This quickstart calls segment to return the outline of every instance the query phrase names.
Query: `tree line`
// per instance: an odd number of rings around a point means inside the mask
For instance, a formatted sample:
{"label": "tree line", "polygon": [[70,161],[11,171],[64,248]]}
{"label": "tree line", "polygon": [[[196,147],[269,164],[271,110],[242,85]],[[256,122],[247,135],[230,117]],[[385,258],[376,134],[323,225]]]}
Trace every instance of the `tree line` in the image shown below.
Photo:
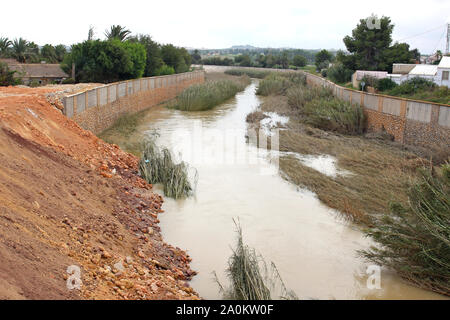
{"label": "tree line", "polygon": [[[343,39],[346,49],[335,52],[326,50],[278,49],[279,50],[258,48],[246,49],[196,50],[192,53],[192,62],[200,64],[272,68],[295,69],[311,64],[315,65],[315,71],[335,82],[345,83],[351,80],[351,76],[356,70],[385,71],[392,73],[393,63],[418,63],[420,59],[420,52],[416,49],[411,50],[407,43],[393,43],[392,34],[394,26],[390,18],[384,16],[380,18],[373,15],[366,19],[361,19],[351,34]],[[380,22],[375,27],[367,21],[371,20]],[[239,52],[239,55],[231,56],[233,52]],[[220,54],[228,54],[224,57]],[[204,56],[214,54],[215,56]]]}
{"label": "tree line", "polygon": [[49,44],[39,47],[36,43],[20,38],[13,40],[6,38],[0,38],[0,58],[13,58],[22,63],[39,63],[43,61],[50,63],[60,63],[62,69],[68,74],[72,75],[72,66],[75,65],[75,78],[69,82],[96,82],[107,83],[135,78],[180,73],[189,71],[191,64],[191,56],[186,49],[177,47],[172,44],[160,44],[152,40],[151,36],[142,34],[134,35],[125,27],[114,25],[104,32],[105,39],[96,39],[93,26],[89,30],[87,40],[71,45],[69,49],[63,45],[53,46]]}
{"label": "tree line", "polygon": [[12,58],[21,63],[39,63],[42,61],[49,63],[58,63],[62,62],[67,51],[66,47],[62,44],[55,46],[50,44],[46,44],[40,48],[35,42],[30,42],[22,38],[18,38],[11,40],[6,37],[0,37],[0,58]]}
{"label": "tree line", "polygon": [[[205,54],[205,51],[195,49],[191,54],[192,56],[192,63],[198,64],[211,65],[237,66],[248,67],[278,68],[281,69],[303,67],[314,61],[314,55],[307,51],[299,49],[283,50],[258,51],[254,50],[239,50],[243,53],[233,56],[207,56],[202,58],[202,53]],[[206,54],[220,54],[221,50],[217,51],[206,51]]]}

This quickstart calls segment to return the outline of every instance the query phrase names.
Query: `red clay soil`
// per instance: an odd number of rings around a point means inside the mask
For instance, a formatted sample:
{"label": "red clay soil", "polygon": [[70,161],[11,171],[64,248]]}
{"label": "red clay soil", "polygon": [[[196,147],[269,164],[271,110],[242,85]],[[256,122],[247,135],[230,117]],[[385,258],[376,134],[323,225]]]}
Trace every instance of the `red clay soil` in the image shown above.
{"label": "red clay soil", "polygon": [[[152,191],[152,187],[137,175],[138,159],[115,146],[106,143],[67,118],[49,102],[46,96],[52,89],[10,88],[0,88],[0,299],[199,299],[187,282],[195,273],[189,267],[190,258],[186,253],[163,242],[158,225],[163,199]],[[72,278],[67,272],[67,268],[74,265],[81,268],[81,289],[68,289],[67,284]]]}

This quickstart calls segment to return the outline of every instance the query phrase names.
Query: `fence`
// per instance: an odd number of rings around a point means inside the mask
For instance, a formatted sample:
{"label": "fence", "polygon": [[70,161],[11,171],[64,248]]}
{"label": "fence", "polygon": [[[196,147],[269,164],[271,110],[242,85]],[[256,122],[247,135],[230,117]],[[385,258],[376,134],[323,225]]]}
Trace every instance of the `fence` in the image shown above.
{"label": "fence", "polygon": [[195,71],[186,73],[171,75],[137,79],[118,82],[99,87],[80,93],[64,97],[63,101],[64,107],[63,112],[67,117],[72,119],[78,123],[82,128],[98,133],[112,125],[115,120],[125,113],[130,112],[136,112],[172,99],[183,90],[192,84],[204,82],[204,71]]}

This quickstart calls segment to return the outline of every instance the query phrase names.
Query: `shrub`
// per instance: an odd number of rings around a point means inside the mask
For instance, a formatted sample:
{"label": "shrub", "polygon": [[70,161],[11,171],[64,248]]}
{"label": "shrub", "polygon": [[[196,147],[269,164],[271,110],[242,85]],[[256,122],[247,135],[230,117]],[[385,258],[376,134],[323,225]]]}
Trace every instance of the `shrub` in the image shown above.
{"label": "shrub", "polygon": [[333,82],[338,83],[345,83],[351,80],[351,78],[353,71],[349,69],[346,68],[342,63],[338,62],[328,69],[327,75]]}
{"label": "shrub", "polygon": [[391,213],[385,215],[370,229],[365,233],[380,245],[359,253],[372,262],[391,268],[404,278],[421,287],[446,295],[450,295],[450,172],[450,165],[447,163],[438,170],[420,169],[420,180],[409,189],[409,203],[405,206],[398,203],[391,203]]}
{"label": "shrub", "polygon": [[38,87],[42,85],[38,82],[40,81],[35,80],[32,80],[29,84],[29,86],[34,88],[37,87]]}
{"label": "shrub", "polygon": [[377,90],[382,91],[386,91],[391,90],[396,87],[397,87],[397,84],[395,82],[388,78],[383,78],[385,79],[380,79],[375,87]]}
{"label": "shrub", "polygon": [[334,131],[345,134],[362,134],[365,129],[365,117],[361,106],[353,105],[348,102],[334,98],[321,98],[317,98],[309,102],[304,105],[303,113],[306,115],[305,122],[324,130]]}
{"label": "shrub", "polygon": [[255,70],[247,69],[229,69],[231,70],[227,70],[223,73],[230,75],[239,76],[246,75],[250,77],[251,78],[255,78],[262,79],[269,75],[272,72],[268,71]]}
{"label": "shrub", "polygon": [[141,176],[150,184],[162,184],[164,189],[164,194],[168,197],[176,199],[190,196],[194,193],[194,188],[189,178],[188,172],[189,166],[184,162],[177,164],[173,161],[170,151],[166,148],[159,149],[154,140],[149,138],[143,142],[143,149],[142,156],[139,163],[139,171]]}
{"label": "shrub", "polygon": [[413,94],[417,93],[421,91],[429,91],[434,89],[438,86],[433,82],[424,78],[416,77],[415,78],[408,80],[404,82],[400,85],[391,90],[390,93],[392,95],[396,95]]}
{"label": "shrub", "polygon": [[237,81],[223,80],[194,85],[186,89],[178,96],[174,108],[185,111],[198,111],[209,110],[231,98],[238,92],[244,90],[246,86],[250,83],[250,79],[248,77],[244,76]]}
{"label": "shrub", "polygon": [[307,61],[306,57],[305,57],[301,55],[295,55],[293,59],[293,64],[298,67],[303,67],[307,65]]}
{"label": "shrub", "polygon": [[288,73],[272,73],[259,83],[257,91],[257,95],[268,96],[274,94],[282,94],[286,92],[290,87],[298,85],[306,85],[306,76],[303,74],[290,72]]}
{"label": "shrub", "polygon": [[15,85],[20,83],[20,79],[18,79],[14,78],[14,73],[16,72],[9,69],[7,64],[0,62],[0,86],[6,86]]}
{"label": "shrub", "polygon": [[332,98],[333,94],[332,90],[324,87],[316,87],[308,88],[304,86],[295,86],[288,89],[286,93],[288,100],[288,104],[293,108],[302,110],[305,104],[315,99],[320,98]]}
{"label": "shrub", "polygon": [[252,249],[243,243],[242,228],[236,223],[238,239],[236,247],[233,251],[228,263],[227,274],[231,284],[230,288],[224,288],[219,281],[216,274],[216,281],[225,299],[238,300],[254,300],[252,301],[277,299],[290,300],[299,300],[294,292],[287,289],[274,263],[271,264],[269,268],[263,258]]}
{"label": "shrub", "polygon": [[62,79],[62,84],[74,84],[75,82],[76,81],[72,78],[68,78],[63,80]]}
{"label": "shrub", "polygon": [[175,74],[175,71],[173,67],[169,66],[164,64],[164,65],[159,68],[155,71],[155,75],[157,76],[168,75]]}
{"label": "shrub", "polygon": [[[367,87],[369,86],[375,88],[378,86],[379,79],[377,79],[377,78],[365,75],[362,79],[359,86],[359,89],[363,91],[367,91]],[[362,86],[363,82],[364,84],[364,89]]]}

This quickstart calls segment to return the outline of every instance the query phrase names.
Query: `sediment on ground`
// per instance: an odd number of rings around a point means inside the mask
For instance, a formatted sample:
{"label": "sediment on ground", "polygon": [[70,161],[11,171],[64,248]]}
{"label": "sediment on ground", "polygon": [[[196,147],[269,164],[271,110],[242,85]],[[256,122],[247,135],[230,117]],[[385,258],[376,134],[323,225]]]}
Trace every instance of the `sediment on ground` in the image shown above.
{"label": "sediment on ground", "polygon": [[[259,109],[246,118],[252,128],[259,128],[261,119],[265,117],[264,113],[272,112],[289,117],[289,121],[280,132],[279,136],[280,158],[279,163],[281,172],[285,178],[297,185],[304,187],[316,193],[318,198],[326,205],[341,212],[343,216],[370,226],[373,218],[389,211],[389,202],[395,200],[404,203],[408,201],[407,191],[412,182],[417,178],[416,168],[431,165],[425,154],[421,156],[421,150],[410,151],[407,147],[393,141],[381,134],[377,135],[372,134],[366,135],[351,136],[318,129],[305,124],[300,114],[289,106],[285,96],[273,95],[263,99],[262,103]],[[331,156],[335,158],[337,167],[347,174],[327,175],[307,165],[294,156],[295,154],[306,156]]]}
{"label": "sediment on ground", "polygon": [[[117,146],[106,143],[62,115],[54,98],[60,88],[0,88],[0,299],[198,299],[197,295],[187,282],[196,273],[189,268],[190,258],[185,252],[164,242],[160,233],[158,215],[162,213],[163,198],[152,191],[152,187],[138,176],[138,158],[123,151]],[[81,289],[68,290],[67,283],[74,277],[67,273],[68,266],[78,266],[81,270]]]}

